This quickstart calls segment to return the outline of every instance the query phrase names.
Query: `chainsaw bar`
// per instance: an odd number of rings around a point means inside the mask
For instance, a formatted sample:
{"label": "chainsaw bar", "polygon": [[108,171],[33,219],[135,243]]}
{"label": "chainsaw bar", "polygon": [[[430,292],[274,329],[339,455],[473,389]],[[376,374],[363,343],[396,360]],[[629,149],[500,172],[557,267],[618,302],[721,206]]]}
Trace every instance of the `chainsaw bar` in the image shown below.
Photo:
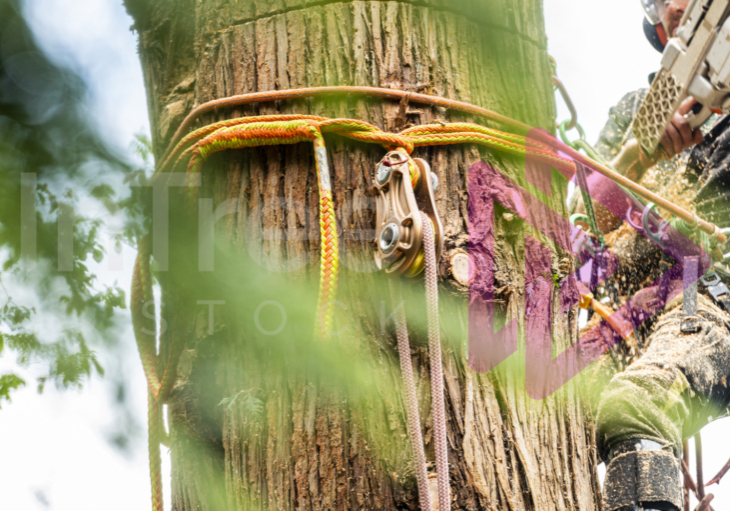
{"label": "chainsaw bar", "polygon": [[665,132],[681,102],[687,96],[686,89],[679,81],[676,76],[666,69],[662,68],[657,74],[633,121],[632,129],[634,136],[639,143],[641,148],[647,156],[651,157],[655,152]]}

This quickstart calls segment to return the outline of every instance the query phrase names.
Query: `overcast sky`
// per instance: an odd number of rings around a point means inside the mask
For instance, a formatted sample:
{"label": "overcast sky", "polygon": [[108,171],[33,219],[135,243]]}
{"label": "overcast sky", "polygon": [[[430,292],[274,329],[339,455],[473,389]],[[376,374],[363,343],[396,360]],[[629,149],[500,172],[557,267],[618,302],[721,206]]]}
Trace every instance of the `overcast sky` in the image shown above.
{"label": "overcast sky", "polygon": [[[150,495],[145,432],[138,446],[125,456],[110,445],[107,437],[115,416],[109,400],[109,383],[96,377],[81,391],[57,392],[51,386],[39,397],[32,385],[13,394],[13,402],[0,412],[0,508],[4,511],[76,511],[83,510],[126,511],[150,508]],[[144,87],[136,50],[136,36],[128,29],[132,23],[118,0],[30,0],[28,11],[31,24],[45,48],[58,59],[73,66],[87,81],[91,89],[89,107],[107,140],[126,151],[135,133],[149,133]],[[611,107],[627,92],[646,86],[648,73],[657,67],[660,57],[643,38],[640,0],[544,0],[550,53],[557,59],[558,73],[572,97],[590,142],[594,143]],[[146,424],[146,387],[130,327],[123,338],[129,348],[123,361],[130,383],[131,403],[141,428]],[[718,421],[705,430],[705,473],[712,476],[730,455],[730,442],[727,433],[728,421]],[[99,269],[98,275],[107,283],[119,282],[129,292],[134,251],[124,249],[122,270]],[[730,477],[716,494],[715,510],[730,509]],[[0,372],[11,367],[12,360],[0,358]],[[569,115],[559,99],[559,119]],[[169,474],[165,486],[169,510]]]}

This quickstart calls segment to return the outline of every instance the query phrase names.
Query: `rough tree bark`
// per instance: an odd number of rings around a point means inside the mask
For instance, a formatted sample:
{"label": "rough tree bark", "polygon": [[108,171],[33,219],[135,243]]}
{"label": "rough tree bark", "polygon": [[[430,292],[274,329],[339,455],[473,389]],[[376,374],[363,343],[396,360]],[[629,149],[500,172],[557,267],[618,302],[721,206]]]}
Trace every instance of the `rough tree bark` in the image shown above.
{"label": "rough tree bark", "polygon": [[[125,0],[139,36],[139,51],[145,76],[155,152],[158,158],[181,119],[195,106],[209,100],[248,92],[328,85],[365,85],[423,92],[478,104],[541,128],[554,123],[554,102],[540,0],[404,0],[400,1],[304,0]],[[162,337],[163,348],[173,335],[183,336],[187,342],[168,412],[171,432],[173,509],[179,511],[237,509],[418,509],[402,401],[392,399],[384,389],[401,387],[393,330],[380,336],[378,302],[361,297],[374,289],[368,274],[344,269],[339,297],[349,308],[345,314],[360,318],[365,335],[355,341],[388,364],[374,364],[375,394],[364,413],[342,393],[318,392],[318,383],[265,372],[266,361],[246,356],[246,332],[227,319],[216,319],[215,335],[208,335],[208,306],[175,302],[186,276],[160,275],[169,329]],[[525,182],[524,161],[473,146],[450,146],[417,151],[441,177],[437,200],[447,238],[442,264],[442,298],[460,305],[460,338],[443,339],[453,509],[588,510],[600,508],[590,412],[570,386],[545,401],[532,401],[520,389],[522,375],[499,369],[487,374],[474,374],[467,365],[465,293],[448,272],[449,255],[467,244],[467,171],[474,162],[487,161],[527,189],[535,190]],[[304,145],[227,152],[208,164],[217,170],[204,175],[201,196],[212,197],[216,207],[227,199],[239,199],[240,209],[218,224],[218,237],[227,237],[239,251],[288,259],[308,252],[311,264],[291,277],[316,285],[318,252],[317,199],[312,148]],[[373,229],[373,212],[357,209],[369,201],[374,168],[384,150],[327,136],[342,247],[352,250],[368,248],[348,229]],[[253,106],[208,116],[205,122],[236,116],[280,112],[358,118],[394,132],[409,124],[474,119],[422,106],[351,97],[338,100],[303,100]],[[507,317],[524,318],[525,225],[506,213],[497,215],[497,284]],[[412,333],[413,356],[429,458],[433,460],[427,354],[422,330]],[[558,293],[553,293],[553,339],[558,352],[575,339],[576,312],[561,314]],[[262,420],[253,421],[238,407],[218,407],[220,400],[254,387],[263,404]],[[253,224],[256,229],[281,229],[281,239],[248,246],[244,231]],[[565,216],[565,183],[553,176],[553,194],[543,200]],[[562,278],[570,271],[569,257],[547,240],[541,240],[553,250],[551,268]],[[285,212],[261,210],[261,205],[283,198],[290,207]],[[219,318],[253,314],[221,305]],[[191,312],[183,319],[172,317],[174,308]],[[294,233],[304,228],[310,237],[302,243]],[[381,435],[398,441],[377,443]]]}

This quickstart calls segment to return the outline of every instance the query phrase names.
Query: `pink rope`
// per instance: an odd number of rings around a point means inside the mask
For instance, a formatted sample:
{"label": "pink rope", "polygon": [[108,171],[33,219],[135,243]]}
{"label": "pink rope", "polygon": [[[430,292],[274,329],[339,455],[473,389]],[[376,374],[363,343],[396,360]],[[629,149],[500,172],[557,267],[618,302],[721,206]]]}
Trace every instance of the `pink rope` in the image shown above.
{"label": "pink rope", "polygon": [[[432,405],[436,459],[438,496],[438,511],[446,511],[451,509],[445,405],[439,322],[437,267],[434,233],[431,221],[424,213],[420,213],[423,225],[423,244],[425,263],[425,275],[426,287]],[[422,511],[433,511],[427,475],[426,460],[422,436],[420,418],[405,315],[399,288],[391,281],[391,295],[395,308],[394,312],[400,362],[404,389],[408,432],[414,452],[415,469],[418,487],[419,501]]]}
{"label": "pink rope", "polygon": [[439,507],[439,511],[450,510],[450,494],[447,437],[440,336],[438,300],[437,265],[433,227],[429,218],[421,211],[423,227],[423,244],[425,260],[425,273],[430,367],[436,461]]}
{"label": "pink rope", "polygon": [[392,300],[395,308],[395,321],[398,345],[398,349],[404,389],[407,420],[408,434],[413,448],[416,478],[418,486],[419,501],[422,510],[432,511],[431,497],[429,489],[426,461],[422,436],[420,417],[412,365],[410,347],[402,298],[398,284],[390,283]]}

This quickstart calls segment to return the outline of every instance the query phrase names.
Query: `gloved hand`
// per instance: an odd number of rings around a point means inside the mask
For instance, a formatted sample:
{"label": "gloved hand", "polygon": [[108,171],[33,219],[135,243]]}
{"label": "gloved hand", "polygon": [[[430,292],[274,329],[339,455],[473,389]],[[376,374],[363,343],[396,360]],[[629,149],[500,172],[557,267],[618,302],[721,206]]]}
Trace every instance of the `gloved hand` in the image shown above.
{"label": "gloved hand", "polygon": [[697,102],[694,98],[690,97],[683,102],[673,117],[665,132],[660,141],[661,147],[666,158],[670,159],[679,154],[685,149],[700,143],[705,139],[700,129],[692,130],[685,116]]}

